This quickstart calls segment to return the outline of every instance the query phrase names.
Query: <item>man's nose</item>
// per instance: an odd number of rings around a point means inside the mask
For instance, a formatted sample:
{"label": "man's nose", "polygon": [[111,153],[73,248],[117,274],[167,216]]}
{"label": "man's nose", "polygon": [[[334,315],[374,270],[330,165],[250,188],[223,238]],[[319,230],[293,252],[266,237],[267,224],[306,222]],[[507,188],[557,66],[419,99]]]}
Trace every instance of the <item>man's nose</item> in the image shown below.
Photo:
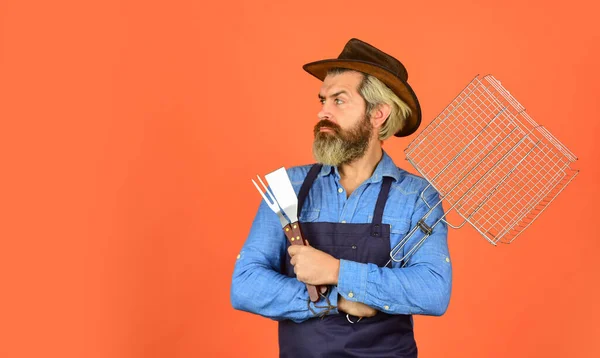
{"label": "man's nose", "polygon": [[325,105],[324,105],[318,113],[318,118],[321,120],[330,120],[332,119],[332,115],[331,114],[327,109]]}

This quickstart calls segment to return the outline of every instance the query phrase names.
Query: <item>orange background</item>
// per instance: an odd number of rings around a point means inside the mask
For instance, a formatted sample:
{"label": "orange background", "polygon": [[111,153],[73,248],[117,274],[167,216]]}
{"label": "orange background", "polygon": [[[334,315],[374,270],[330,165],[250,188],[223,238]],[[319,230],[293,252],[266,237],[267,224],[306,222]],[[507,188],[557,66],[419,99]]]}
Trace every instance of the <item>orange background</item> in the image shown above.
{"label": "orange background", "polygon": [[[398,57],[408,67],[409,79],[423,106],[424,125],[430,122],[476,74],[493,73],[533,116],[578,156],[581,173],[538,220],[511,245],[492,247],[470,227],[450,232],[449,241],[454,268],[454,283],[450,307],[443,317],[415,317],[415,329],[421,357],[600,357],[599,233],[597,216],[599,199],[600,37],[597,1],[562,2],[513,0],[491,1],[238,1],[48,1],[4,0],[0,2],[0,151],[2,170],[0,231],[0,358],[8,357],[273,357],[277,356],[276,322],[231,309],[228,291],[235,258],[244,241],[260,200],[249,178],[281,167],[311,163],[312,128],[316,119],[319,82],[300,69],[305,62],[337,56],[348,39],[356,36]],[[403,156],[411,137],[387,141],[385,147],[399,165],[412,171]],[[295,141],[281,140],[295,131]]]}

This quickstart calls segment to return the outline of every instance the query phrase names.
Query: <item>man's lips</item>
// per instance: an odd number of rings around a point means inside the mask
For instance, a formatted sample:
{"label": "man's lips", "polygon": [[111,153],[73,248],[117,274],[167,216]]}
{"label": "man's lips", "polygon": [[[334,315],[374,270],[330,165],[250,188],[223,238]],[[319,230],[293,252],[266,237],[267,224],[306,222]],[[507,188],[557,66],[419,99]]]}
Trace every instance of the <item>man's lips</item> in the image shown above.
{"label": "man's lips", "polygon": [[335,132],[335,130],[329,127],[322,127],[318,130],[321,132]]}

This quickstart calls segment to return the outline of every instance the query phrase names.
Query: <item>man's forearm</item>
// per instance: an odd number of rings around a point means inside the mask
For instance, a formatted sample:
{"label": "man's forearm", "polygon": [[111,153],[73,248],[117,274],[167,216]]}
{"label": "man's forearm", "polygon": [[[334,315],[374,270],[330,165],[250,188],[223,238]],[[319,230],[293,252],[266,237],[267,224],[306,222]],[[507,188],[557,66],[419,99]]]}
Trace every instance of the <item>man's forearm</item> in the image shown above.
{"label": "man's forearm", "polygon": [[[231,303],[235,309],[241,310],[257,314],[276,320],[290,319],[296,322],[301,322],[324,312],[324,308],[317,308],[314,306],[327,306],[327,300],[322,298],[318,302],[309,304],[309,299],[305,284],[294,278],[281,274],[262,262],[260,253],[250,248],[245,248],[240,255],[235,265],[231,288]],[[331,306],[337,305],[337,288],[328,294]],[[334,310],[328,313],[334,313]]]}
{"label": "man's forearm", "polygon": [[448,305],[451,287],[451,281],[450,268],[428,266],[424,264],[405,268],[382,268],[372,264],[366,264],[342,260],[340,267],[340,276],[338,284],[338,293],[348,301],[363,303],[380,311],[392,314],[411,314],[440,315],[444,313]]}

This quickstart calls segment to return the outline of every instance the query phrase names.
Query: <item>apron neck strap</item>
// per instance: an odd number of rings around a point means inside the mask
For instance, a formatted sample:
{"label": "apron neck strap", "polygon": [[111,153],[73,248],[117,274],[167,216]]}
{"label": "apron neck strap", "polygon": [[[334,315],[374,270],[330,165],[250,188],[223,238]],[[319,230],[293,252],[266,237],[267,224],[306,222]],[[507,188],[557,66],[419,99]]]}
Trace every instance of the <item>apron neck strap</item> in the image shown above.
{"label": "apron neck strap", "polygon": [[384,177],[382,185],[376,204],[374,212],[372,226],[372,230],[371,235],[374,237],[382,237],[382,219],[383,213],[386,203],[391,186],[392,181],[392,177]]}
{"label": "apron neck strap", "polygon": [[297,214],[300,218],[301,211],[305,200],[309,192],[312,185],[319,173],[322,167],[322,164],[314,164],[309,171],[300,189],[298,196],[298,205]]}
{"label": "apron neck strap", "polygon": [[393,178],[389,177],[384,177],[382,185],[376,204],[373,217],[373,224],[382,224],[382,219],[383,213],[386,203],[391,186]]}

